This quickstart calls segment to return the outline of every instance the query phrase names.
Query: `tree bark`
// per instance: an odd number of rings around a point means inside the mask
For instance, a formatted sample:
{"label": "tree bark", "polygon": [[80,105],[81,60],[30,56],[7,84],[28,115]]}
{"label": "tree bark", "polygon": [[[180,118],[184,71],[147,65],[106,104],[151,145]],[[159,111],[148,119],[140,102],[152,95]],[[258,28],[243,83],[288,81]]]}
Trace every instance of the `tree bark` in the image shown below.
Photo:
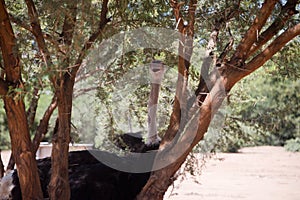
{"label": "tree bark", "polygon": [[221,73],[222,73],[224,77],[228,77],[226,79],[226,87],[229,89],[237,82],[246,76],[250,74],[256,70],[260,67],[266,62],[283,47],[290,41],[295,37],[299,35],[300,33],[300,23],[299,23],[294,26],[290,28],[285,31],[271,42],[265,49],[253,58],[246,64],[241,68],[238,67],[240,63],[235,63],[235,65],[230,65],[233,63],[227,63]]}
{"label": "tree bark", "polygon": [[[28,127],[30,131],[33,125],[36,113],[36,111],[38,103],[39,97],[38,92],[39,92],[38,88],[35,88],[33,92],[33,96],[29,107],[26,113],[28,122]],[[7,170],[13,170],[15,165],[15,163],[13,155],[11,154],[10,158],[8,163]],[[33,152],[35,155],[39,146],[37,146],[37,148],[35,148],[36,146],[34,142],[33,144],[34,145],[33,147],[34,151]],[[37,133],[35,136],[36,137]],[[37,144],[39,145],[39,143]]]}
{"label": "tree bark", "polygon": [[299,0],[288,0],[286,4],[282,7],[280,14],[274,21],[271,26],[270,26],[260,35],[255,43],[256,44],[252,46],[247,56],[250,56],[259,49],[265,44],[281,30],[289,19],[295,14],[298,12],[295,8],[296,6],[299,2]]}
{"label": "tree bark", "polygon": [[254,18],[253,23],[245,34],[243,38],[238,45],[234,54],[231,58],[231,63],[229,64],[234,64],[238,61],[238,66],[243,64],[243,63],[248,57],[248,53],[250,49],[257,40],[258,36],[259,38],[259,33],[265,24],[272,12],[275,5],[278,1],[276,0],[265,0],[255,19]]}
{"label": "tree bark", "polygon": [[26,113],[22,92],[17,91],[23,91],[23,85],[21,77],[21,71],[20,62],[16,45],[16,40],[9,18],[4,1],[2,0],[0,2],[0,43],[5,71],[5,82],[10,85],[10,89],[3,98],[4,102],[4,105],[7,117],[8,125],[11,141],[13,156],[17,165],[19,179],[23,200],[41,199],[43,198],[35,156],[32,151],[32,144],[30,138]]}
{"label": "tree bark", "polygon": [[195,0],[191,0],[189,6],[189,23],[187,27],[185,27],[183,17],[180,11],[180,7],[183,5],[174,0],[171,0],[170,3],[173,9],[173,12],[176,19],[177,27],[176,27],[180,33],[179,40],[180,40],[178,50],[178,73],[174,103],[171,115],[167,132],[163,138],[161,142],[161,146],[167,145],[171,142],[178,132],[181,129],[187,114],[187,103],[188,103],[186,98],[187,94],[188,78],[190,62],[190,59],[192,55],[193,49],[194,26],[196,3],[198,2]]}
{"label": "tree bark", "polygon": [[72,102],[73,86],[74,82],[67,81],[68,79],[64,82],[69,84],[62,84],[60,89],[56,91],[56,95],[58,104],[58,127],[57,132],[54,133],[52,140],[52,150],[51,163],[52,167],[51,170],[52,176],[49,185],[49,195],[52,200],[56,200],[61,199],[61,200],[70,199],[70,188],[68,180],[69,180],[68,171],[68,155],[70,139],[71,120]]}
{"label": "tree bark", "polygon": [[35,135],[33,139],[33,147],[34,153],[36,153],[39,147],[40,143],[44,137],[48,130],[49,122],[52,115],[52,114],[57,107],[57,100],[56,96],[54,96],[50,104],[44,114],[42,119],[41,119],[36,131]]}
{"label": "tree bark", "polygon": [[15,100],[10,97],[4,97],[5,108],[7,116],[12,148],[12,153],[18,169],[18,174],[21,188],[22,196],[24,200],[42,199],[43,195],[41,189],[39,176],[37,167],[35,159],[35,155],[32,151],[32,146],[31,142],[27,123],[27,119],[25,110],[25,106],[23,100]]}

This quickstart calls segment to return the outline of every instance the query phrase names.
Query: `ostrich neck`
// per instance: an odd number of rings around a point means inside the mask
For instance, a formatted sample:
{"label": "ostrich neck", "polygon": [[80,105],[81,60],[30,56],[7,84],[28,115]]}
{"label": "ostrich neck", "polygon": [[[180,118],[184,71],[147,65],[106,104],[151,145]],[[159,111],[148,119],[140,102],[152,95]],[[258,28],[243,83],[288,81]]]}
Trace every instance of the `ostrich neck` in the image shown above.
{"label": "ostrich neck", "polygon": [[160,88],[160,84],[152,83],[151,84],[151,89],[149,99],[148,106],[150,107],[158,103],[158,100]]}
{"label": "ostrich neck", "polygon": [[151,84],[151,89],[149,97],[148,108],[148,137],[146,143],[146,144],[151,145],[158,143],[160,140],[160,139],[157,135],[157,125],[156,121],[157,107],[159,94],[160,88],[160,84],[152,83]]}
{"label": "ostrich neck", "polygon": [[149,67],[149,72],[151,84],[151,89],[149,97],[148,106],[148,136],[146,140],[146,145],[150,146],[159,144],[160,143],[160,139],[157,134],[157,126],[156,119],[158,100],[160,88],[160,85],[163,79],[165,71],[166,71],[163,62],[156,60],[151,63]]}

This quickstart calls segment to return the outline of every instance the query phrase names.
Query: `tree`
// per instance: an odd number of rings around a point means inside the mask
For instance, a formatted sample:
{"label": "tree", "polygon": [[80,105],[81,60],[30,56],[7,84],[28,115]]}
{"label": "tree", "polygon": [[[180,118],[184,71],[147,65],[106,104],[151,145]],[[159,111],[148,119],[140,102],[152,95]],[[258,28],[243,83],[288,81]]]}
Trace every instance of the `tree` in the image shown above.
{"label": "tree", "polygon": [[[250,74],[260,67],[284,46],[295,37],[300,34],[300,24],[298,20],[292,17],[297,14],[296,7],[299,1],[287,1],[285,4],[270,0],[266,0],[263,4],[257,6],[258,11],[256,17],[252,19],[248,29],[245,33],[237,46],[233,46],[233,38],[230,32],[231,39],[217,57],[213,50],[218,44],[218,36],[224,27],[225,23],[229,23],[231,19],[239,16],[242,9],[241,5],[242,1],[232,5],[223,11],[223,16],[218,19],[216,19],[208,43],[206,57],[202,66],[200,80],[196,93],[197,97],[192,107],[199,106],[199,111],[186,128],[183,139],[179,143],[183,147],[187,147],[181,157],[172,164],[160,170],[152,172],[150,179],[138,197],[138,199],[162,199],[165,192],[172,182],[172,178],[176,172],[185,160],[188,154],[192,149],[203,137],[207,130],[213,116],[234,85],[243,78]],[[178,120],[186,107],[178,109],[175,102],[172,116],[177,115],[176,118],[171,119],[169,128],[166,132],[160,147],[161,151],[169,145],[172,145],[172,141],[175,137],[178,127],[182,126]],[[180,11],[180,6],[177,2],[171,1],[177,21],[181,20]],[[189,62],[179,65],[178,64],[179,72],[184,76],[180,68],[188,70]],[[189,9],[189,13],[193,13],[193,6],[195,2],[190,1]],[[280,13],[276,15],[272,15],[277,6],[281,7]],[[210,73],[209,71],[210,64],[214,65]],[[292,25],[285,27],[289,20]],[[205,63],[215,59],[214,63]],[[187,28],[192,28],[190,23]],[[272,19],[270,25],[268,19]],[[180,88],[186,88],[182,84]],[[176,95],[179,92],[177,87]],[[189,138],[194,138],[190,141],[189,142]],[[160,155],[157,155],[158,160]]]}
{"label": "tree", "polygon": [[[1,24],[0,37],[2,76],[0,80],[0,93],[4,101],[14,157],[18,170],[22,192],[24,199],[41,199],[41,192],[34,155],[40,141],[47,132],[50,118],[55,108],[58,107],[58,117],[54,133],[52,137],[53,148],[52,157],[52,174],[49,190],[51,199],[69,199],[68,171],[68,147],[70,140],[72,103],[73,99],[73,89],[76,76],[89,50],[103,39],[117,32],[147,25],[177,29],[181,34],[178,52],[178,75],[174,104],[168,128],[165,133],[154,166],[162,159],[173,160],[172,155],[168,151],[180,153],[181,156],[168,166],[153,172],[147,184],[137,199],[162,199],[164,193],[172,182],[172,178],[194,146],[202,139],[214,115],[223,101],[237,82],[260,67],[291,40],[300,34],[300,27],[296,9],[299,4],[299,0],[289,0],[285,2],[278,2],[274,0],[267,0],[263,2],[235,1],[205,2],[193,0],[180,2],[173,0],[167,3],[163,1],[155,2],[150,0],[144,1],[77,1],[68,0],[59,2],[50,0],[39,3],[29,0],[25,0],[27,11],[23,10],[22,1],[7,1],[1,0],[0,11],[0,20]],[[190,61],[193,51],[193,43],[196,38],[201,45],[206,45],[206,53],[202,64],[198,87],[195,92],[195,98],[188,98],[187,89],[192,67]],[[40,90],[46,89],[52,91],[53,97],[38,126],[32,143],[30,139],[29,131],[34,119]],[[112,78],[120,76],[127,68],[116,66],[116,73],[109,74]],[[27,62],[36,69],[36,74],[30,75],[31,69],[26,66]],[[29,106],[25,105],[24,98],[27,94],[31,96]],[[145,49],[143,53],[147,54],[149,50]],[[171,19],[175,17],[175,25]],[[20,56],[18,48],[22,50]],[[130,58],[127,67],[131,64]],[[207,41],[201,39],[207,37]],[[236,45],[233,41],[239,41]],[[24,64],[23,69],[20,63]]]}
{"label": "tree", "polygon": [[[73,88],[76,74],[85,56],[86,52],[98,38],[101,34],[106,24],[110,21],[107,17],[108,7],[107,9],[108,1],[104,0],[99,6],[101,11],[100,18],[95,29],[82,45],[81,50],[78,50],[73,56],[73,40],[76,20],[79,12],[84,13],[85,11],[78,8],[79,1],[68,1],[60,5],[65,12],[64,16],[58,16],[58,20],[62,25],[59,30],[52,30],[53,32],[60,31],[59,35],[51,35],[47,34],[43,31],[36,4],[32,0],[25,1],[28,12],[28,16],[27,20],[21,20],[8,15],[7,8],[4,1],[1,1],[1,46],[4,68],[4,73],[1,82],[1,95],[3,95],[11,139],[13,156],[17,165],[23,199],[42,199],[42,194],[40,186],[37,168],[34,155],[41,138],[40,136],[47,131],[48,121],[57,103],[58,111],[57,128],[52,140],[53,147],[52,158],[52,172],[51,181],[49,187],[49,194],[52,199],[69,199],[70,195],[68,180],[68,151],[70,140],[70,133],[72,101]],[[54,93],[53,101],[46,112],[42,120],[38,129],[39,131],[33,145],[30,139],[27,115],[25,111],[24,97],[22,93],[24,90],[24,84],[21,78],[21,69],[15,35],[12,28],[11,21],[15,22],[25,29],[29,31],[34,40],[38,50],[37,54],[43,62],[43,70],[49,77]],[[56,60],[54,62],[52,53],[57,52]],[[85,6],[90,7],[93,2],[88,2]],[[37,102],[32,101],[33,108]],[[46,40],[50,40],[49,44]]]}
{"label": "tree", "polygon": [[[34,155],[32,149],[27,120],[25,110],[25,106],[19,88],[22,92],[23,84],[21,74],[20,61],[16,47],[15,35],[9,21],[9,17],[5,7],[4,1],[1,1],[0,8],[1,33],[1,47],[3,60],[5,71],[5,80],[1,79],[1,93],[3,96],[10,134],[12,146],[12,151],[19,170],[20,183],[22,186],[22,192],[24,195],[24,199],[42,199],[42,194],[41,187]],[[29,184],[34,183],[36,184]]]}

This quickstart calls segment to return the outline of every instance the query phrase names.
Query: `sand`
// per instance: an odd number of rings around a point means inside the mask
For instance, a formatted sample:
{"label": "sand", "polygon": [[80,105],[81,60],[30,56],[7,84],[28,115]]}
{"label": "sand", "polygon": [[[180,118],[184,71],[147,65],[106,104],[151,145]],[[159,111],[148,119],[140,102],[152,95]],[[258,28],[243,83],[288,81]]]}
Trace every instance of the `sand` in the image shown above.
{"label": "sand", "polygon": [[241,149],[239,153],[232,154],[220,153],[214,156],[206,162],[205,166],[202,170],[202,174],[197,178],[199,184],[195,183],[192,178],[188,178],[182,182],[177,181],[171,194],[171,187],[166,194],[164,200],[235,200],[239,199],[244,200],[300,200],[300,153],[293,153],[285,151],[283,147],[254,147]]}
{"label": "sand", "polygon": [[[263,147],[254,147],[241,149],[239,153],[231,154],[221,153],[214,155],[211,159],[206,159],[206,163],[201,171],[201,175],[193,178],[189,176],[182,182],[176,181],[174,187],[170,187],[165,196],[164,200],[300,200],[300,153],[287,152],[283,147],[271,147],[265,146]],[[9,158],[9,152],[2,152],[2,158],[6,164]],[[194,182],[196,179],[199,183]]]}

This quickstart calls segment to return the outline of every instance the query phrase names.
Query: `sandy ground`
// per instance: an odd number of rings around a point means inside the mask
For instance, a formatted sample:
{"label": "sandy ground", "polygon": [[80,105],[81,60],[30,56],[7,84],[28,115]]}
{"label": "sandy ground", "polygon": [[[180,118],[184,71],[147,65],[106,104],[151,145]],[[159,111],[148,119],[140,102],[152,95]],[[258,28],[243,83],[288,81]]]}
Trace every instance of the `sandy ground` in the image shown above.
{"label": "sandy ground", "polygon": [[[300,200],[300,153],[293,153],[285,151],[282,147],[254,147],[252,148],[243,148],[240,153],[232,154],[228,154],[220,153],[207,160],[205,165],[202,169],[201,176],[195,178],[200,183],[196,183],[194,178],[189,177],[182,182],[176,180],[174,188],[170,188],[166,194],[164,200],[272,200]],[[6,152],[2,152],[2,158],[6,164],[10,155]]]}
{"label": "sandy ground", "polygon": [[201,176],[197,177],[199,184],[196,183],[190,178],[180,183],[179,181],[175,182],[175,187],[171,194],[169,189],[165,196],[165,200],[251,200],[300,200],[300,153],[293,153],[285,151],[282,147],[255,147],[253,148],[245,148],[236,154],[227,154],[221,153],[208,160],[201,172]]}

